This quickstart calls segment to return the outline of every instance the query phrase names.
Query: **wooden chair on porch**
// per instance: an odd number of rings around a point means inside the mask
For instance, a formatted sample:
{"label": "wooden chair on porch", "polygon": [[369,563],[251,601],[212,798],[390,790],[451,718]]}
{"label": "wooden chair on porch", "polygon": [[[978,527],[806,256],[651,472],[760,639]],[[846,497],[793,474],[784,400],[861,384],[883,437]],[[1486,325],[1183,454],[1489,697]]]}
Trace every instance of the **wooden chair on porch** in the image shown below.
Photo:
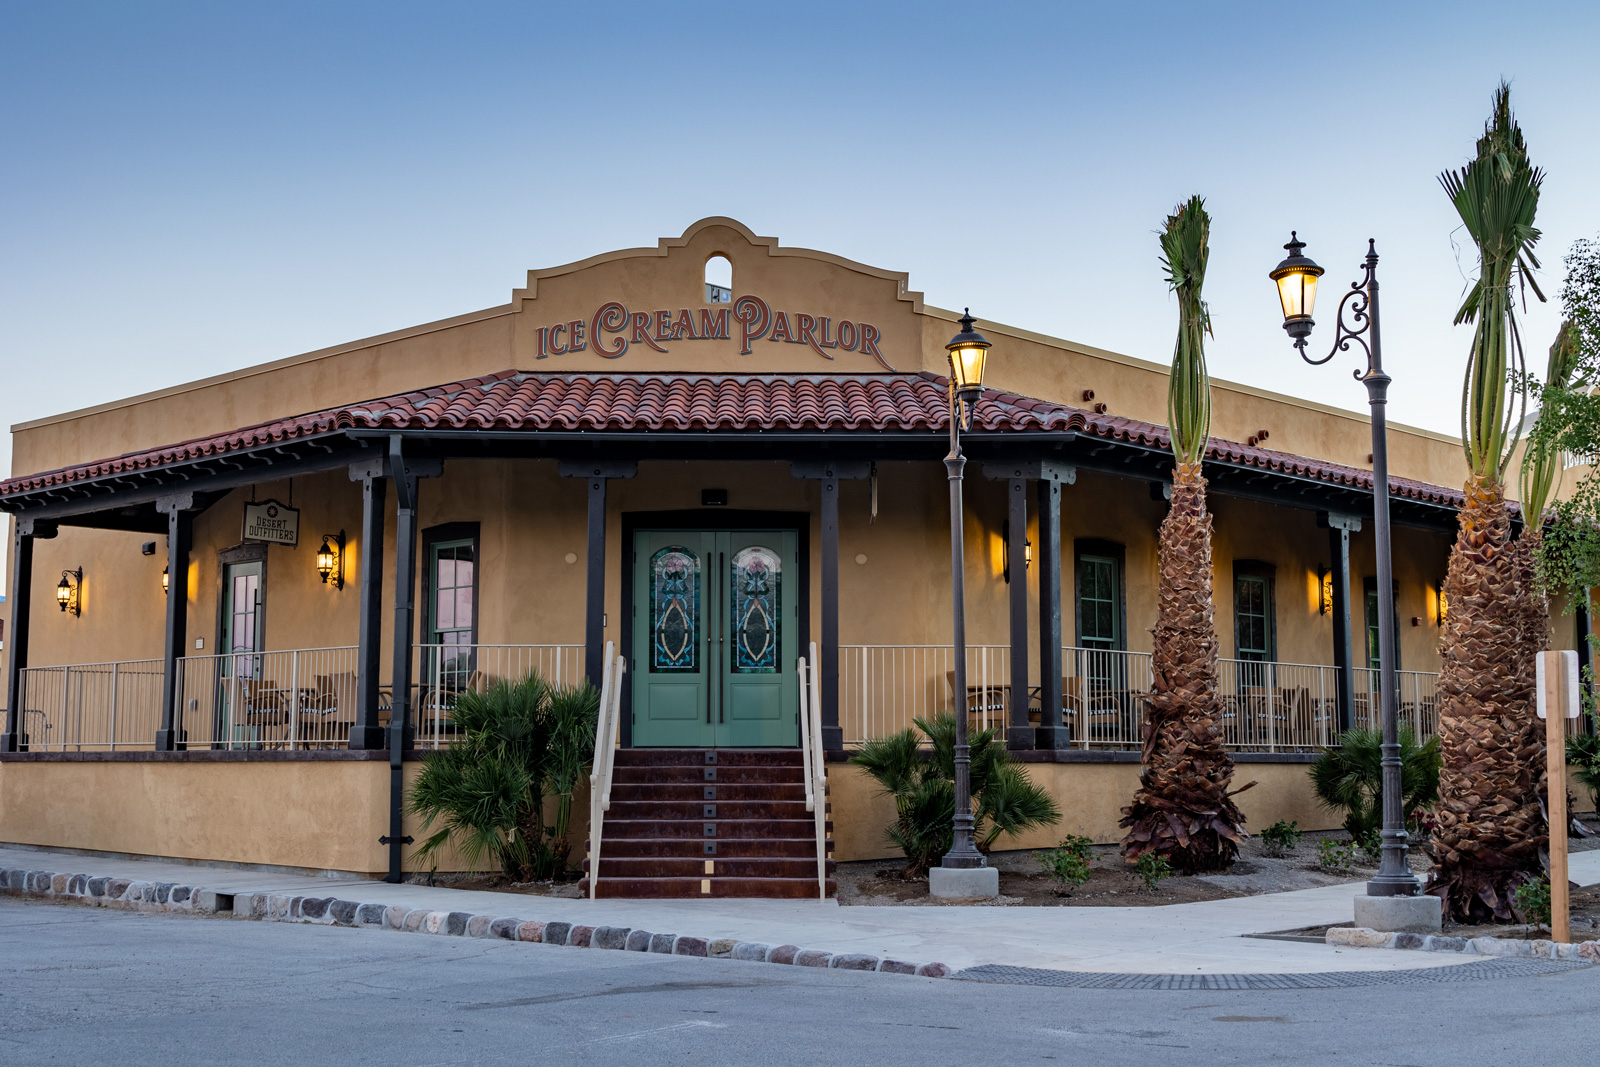
{"label": "wooden chair on porch", "polygon": [[348,738],[355,721],[356,697],[357,688],[355,671],[316,676],[316,685],[303,696],[299,716],[298,727],[300,739],[310,743],[341,743]]}

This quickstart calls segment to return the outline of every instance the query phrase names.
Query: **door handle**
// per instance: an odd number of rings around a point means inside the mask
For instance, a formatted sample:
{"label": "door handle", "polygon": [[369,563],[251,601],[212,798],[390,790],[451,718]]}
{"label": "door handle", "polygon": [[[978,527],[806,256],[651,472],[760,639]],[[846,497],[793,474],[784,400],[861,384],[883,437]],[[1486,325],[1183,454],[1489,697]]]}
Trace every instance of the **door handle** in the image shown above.
{"label": "door handle", "polygon": [[[718,642],[719,646],[717,683],[719,691],[717,704],[719,725],[725,723],[725,710],[720,691],[723,673],[722,665],[724,658],[721,648],[727,639],[727,630],[733,625],[730,595],[726,602],[719,598],[718,612],[727,611],[726,624],[719,628]],[[726,576],[726,553],[719,553],[719,575]]]}
{"label": "door handle", "polygon": [[702,666],[707,682],[706,725],[713,725],[713,716],[712,705],[714,697],[714,688],[712,681],[714,674],[710,667],[713,660],[713,635],[714,626],[709,625],[716,601],[714,591],[715,574],[712,565],[713,556],[709,552],[705,558],[705,602],[701,606],[702,616],[701,623],[704,627],[705,661]]}

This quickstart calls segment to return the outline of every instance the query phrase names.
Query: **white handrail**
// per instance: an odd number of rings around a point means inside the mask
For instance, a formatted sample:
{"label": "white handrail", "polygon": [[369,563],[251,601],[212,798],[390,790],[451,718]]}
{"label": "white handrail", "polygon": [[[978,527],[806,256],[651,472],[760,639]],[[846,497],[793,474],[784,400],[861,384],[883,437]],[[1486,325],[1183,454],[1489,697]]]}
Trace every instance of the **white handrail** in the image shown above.
{"label": "white handrail", "polygon": [[799,726],[803,759],[803,770],[806,811],[814,811],[813,779],[808,688],[807,659],[800,656],[797,663],[797,671],[799,682]]}
{"label": "white handrail", "polygon": [[589,897],[594,900],[598,872],[602,818],[601,813],[602,791],[600,780],[604,770],[604,744],[607,734],[611,690],[613,685],[612,643],[607,641],[604,658],[601,691],[597,715],[596,730],[589,782],[590,787],[589,804],[589,883]]}
{"label": "white handrail", "polygon": [[614,642],[607,642],[605,648],[600,704],[598,708],[595,745],[591,766],[590,782],[589,859],[589,898],[596,899],[603,830],[603,818],[611,803],[611,787],[620,720],[620,693],[627,662],[621,657],[614,657]]}
{"label": "white handrail", "polygon": [[812,761],[812,790],[814,797],[813,813],[815,829],[820,899],[827,900],[826,871],[826,785],[824,755],[822,744],[820,693],[816,671],[817,655],[816,643],[810,644],[811,658],[811,675],[809,688]]}

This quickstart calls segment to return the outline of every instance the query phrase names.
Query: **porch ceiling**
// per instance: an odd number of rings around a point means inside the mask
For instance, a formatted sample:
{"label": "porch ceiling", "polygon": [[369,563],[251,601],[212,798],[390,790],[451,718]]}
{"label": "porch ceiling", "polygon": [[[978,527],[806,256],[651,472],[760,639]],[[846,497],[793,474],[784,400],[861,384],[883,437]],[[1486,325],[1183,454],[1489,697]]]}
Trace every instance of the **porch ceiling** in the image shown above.
{"label": "porch ceiling", "polygon": [[[760,459],[939,458],[949,420],[945,379],[931,374],[809,375],[659,374],[568,374],[508,371],[493,375],[240,428],[234,431],[0,482],[0,511],[77,525],[143,530],[156,526],[155,498],[175,491],[217,493],[251,482],[340,467],[384,452],[376,439],[398,434],[412,441],[406,453],[444,458],[501,456]],[[1171,477],[1170,439],[1164,427],[1005,392],[985,389],[966,438],[974,459],[1032,456],[1160,483]],[[1370,511],[1371,471],[1212,438],[1205,467],[1215,491],[1308,508],[1359,513]],[[1435,528],[1450,528],[1462,500],[1460,491],[1399,478],[1390,478],[1396,521]]]}

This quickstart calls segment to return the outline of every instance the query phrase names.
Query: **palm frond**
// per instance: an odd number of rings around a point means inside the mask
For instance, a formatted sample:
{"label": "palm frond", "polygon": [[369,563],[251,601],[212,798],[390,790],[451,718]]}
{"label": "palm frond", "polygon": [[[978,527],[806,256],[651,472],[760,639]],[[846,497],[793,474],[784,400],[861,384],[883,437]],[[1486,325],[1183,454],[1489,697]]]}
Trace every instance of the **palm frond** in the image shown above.
{"label": "palm frond", "polygon": [[1162,262],[1168,282],[1179,302],[1179,327],[1169,380],[1169,425],[1175,459],[1185,463],[1198,462],[1205,452],[1211,419],[1211,396],[1204,352],[1204,337],[1211,332],[1208,309],[1201,296],[1208,259],[1209,217],[1202,198],[1194,195],[1170,214],[1160,235]]}

